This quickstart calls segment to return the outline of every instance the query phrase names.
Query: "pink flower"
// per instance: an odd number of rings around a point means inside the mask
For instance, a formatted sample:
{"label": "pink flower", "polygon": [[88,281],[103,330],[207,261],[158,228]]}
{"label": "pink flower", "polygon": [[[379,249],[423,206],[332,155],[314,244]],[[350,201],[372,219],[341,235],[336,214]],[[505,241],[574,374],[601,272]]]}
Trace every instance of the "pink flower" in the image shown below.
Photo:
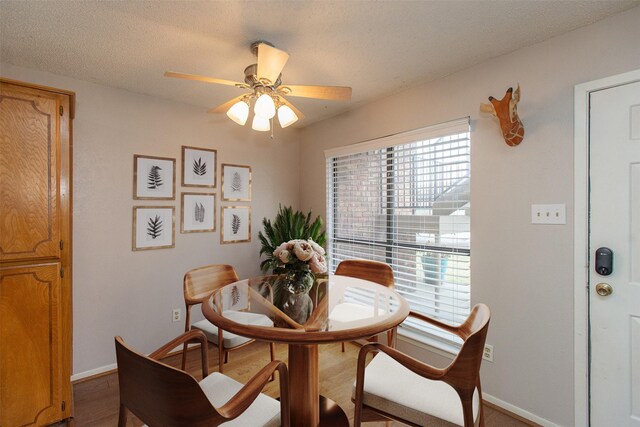
{"label": "pink flower", "polygon": [[289,262],[290,253],[289,251],[285,249],[286,250],[280,250],[279,255],[280,256],[278,256],[281,262],[285,263],[285,264]]}
{"label": "pink flower", "polygon": [[314,251],[321,255],[325,255],[325,250],[318,244],[311,239],[307,239],[309,240],[307,242],[310,244]]}
{"label": "pink flower", "polygon": [[292,244],[290,247],[289,242],[283,242],[276,250],[278,249],[283,250],[290,250],[294,247],[293,246]]}
{"label": "pink flower", "polygon": [[305,241],[296,241],[293,250],[297,258],[302,261],[309,261],[312,257],[314,255],[314,251],[311,245]]}
{"label": "pink flower", "polygon": [[323,255],[315,252],[309,261],[309,267],[312,272],[318,274],[325,273],[327,270],[327,265],[326,260]]}
{"label": "pink flower", "polygon": [[276,258],[280,259],[280,255],[282,251],[291,251],[293,248],[293,244],[290,244],[290,242],[285,242],[281,244],[274,250],[273,255],[273,257]]}

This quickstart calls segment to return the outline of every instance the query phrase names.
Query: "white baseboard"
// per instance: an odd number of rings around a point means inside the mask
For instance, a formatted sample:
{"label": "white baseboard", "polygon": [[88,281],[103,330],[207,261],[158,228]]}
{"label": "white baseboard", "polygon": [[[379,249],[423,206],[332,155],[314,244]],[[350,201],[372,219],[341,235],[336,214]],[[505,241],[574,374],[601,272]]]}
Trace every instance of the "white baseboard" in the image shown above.
{"label": "white baseboard", "polygon": [[[117,369],[117,364],[115,363],[113,364],[107,365],[90,370],[74,374],[70,377],[72,382],[78,381],[86,378],[94,376]],[[165,357],[172,356],[182,351],[182,345],[176,347],[168,353]],[[198,344],[189,344],[189,349],[200,346]]]}
{"label": "white baseboard", "polygon": [[560,427],[559,425],[538,416],[523,409],[483,392],[483,400],[493,404],[523,418],[545,427]]}
{"label": "white baseboard", "polygon": [[113,364],[107,365],[100,367],[87,371],[74,374],[71,377],[71,381],[73,382],[81,380],[90,377],[114,370],[117,368],[117,364]]}

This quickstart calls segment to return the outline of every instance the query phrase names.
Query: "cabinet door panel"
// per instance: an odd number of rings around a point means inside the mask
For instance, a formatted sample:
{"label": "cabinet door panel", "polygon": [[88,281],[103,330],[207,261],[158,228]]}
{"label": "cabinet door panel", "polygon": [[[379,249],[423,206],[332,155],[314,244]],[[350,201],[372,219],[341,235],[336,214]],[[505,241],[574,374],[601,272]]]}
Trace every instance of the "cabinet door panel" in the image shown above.
{"label": "cabinet door panel", "polygon": [[59,140],[59,103],[57,95],[3,83],[0,88],[0,222],[2,229],[0,236],[0,261],[40,258],[57,258],[60,254],[60,237],[58,187],[59,164],[58,160]]}
{"label": "cabinet door panel", "polygon": [[62,349],[60,263],[51,263],[34,266],[0,267],[0,360],[0,426],[11,426],[43,425],[61,418],[62,400],[68,399],[61,395]]}

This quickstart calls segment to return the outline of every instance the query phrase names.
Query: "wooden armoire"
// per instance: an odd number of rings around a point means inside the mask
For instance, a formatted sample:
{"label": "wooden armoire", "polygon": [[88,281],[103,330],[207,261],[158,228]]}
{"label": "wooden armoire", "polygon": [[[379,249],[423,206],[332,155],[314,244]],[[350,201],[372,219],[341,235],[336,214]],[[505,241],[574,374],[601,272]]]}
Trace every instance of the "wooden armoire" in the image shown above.
{"label": "wooden armoire", "polygon": [[71,173],[72,127],[74,96],[72,92],[4,79],[0,79],[0,427],[47,425],[70,418],[72,413],[72,397],[71,380],[72,350],[71,235],[72,227]]}

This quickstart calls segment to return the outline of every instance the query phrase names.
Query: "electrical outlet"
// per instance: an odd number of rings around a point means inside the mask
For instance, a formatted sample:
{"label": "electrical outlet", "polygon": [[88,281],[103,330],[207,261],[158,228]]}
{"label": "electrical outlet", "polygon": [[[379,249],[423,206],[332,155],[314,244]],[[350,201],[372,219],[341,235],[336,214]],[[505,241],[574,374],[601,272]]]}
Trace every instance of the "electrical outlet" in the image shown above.
{"label": "electrical outlet", "polygon": [[484,348],[483,355],[483,360],[485,360],[489,362],[493,362],[493,346],[491,345],[486,344]]}
{"label": "electrical outlet", "polygon": [[172,320],[173,322],[177,322],[181,320],[181,309],[177,308],[172,310]]}

